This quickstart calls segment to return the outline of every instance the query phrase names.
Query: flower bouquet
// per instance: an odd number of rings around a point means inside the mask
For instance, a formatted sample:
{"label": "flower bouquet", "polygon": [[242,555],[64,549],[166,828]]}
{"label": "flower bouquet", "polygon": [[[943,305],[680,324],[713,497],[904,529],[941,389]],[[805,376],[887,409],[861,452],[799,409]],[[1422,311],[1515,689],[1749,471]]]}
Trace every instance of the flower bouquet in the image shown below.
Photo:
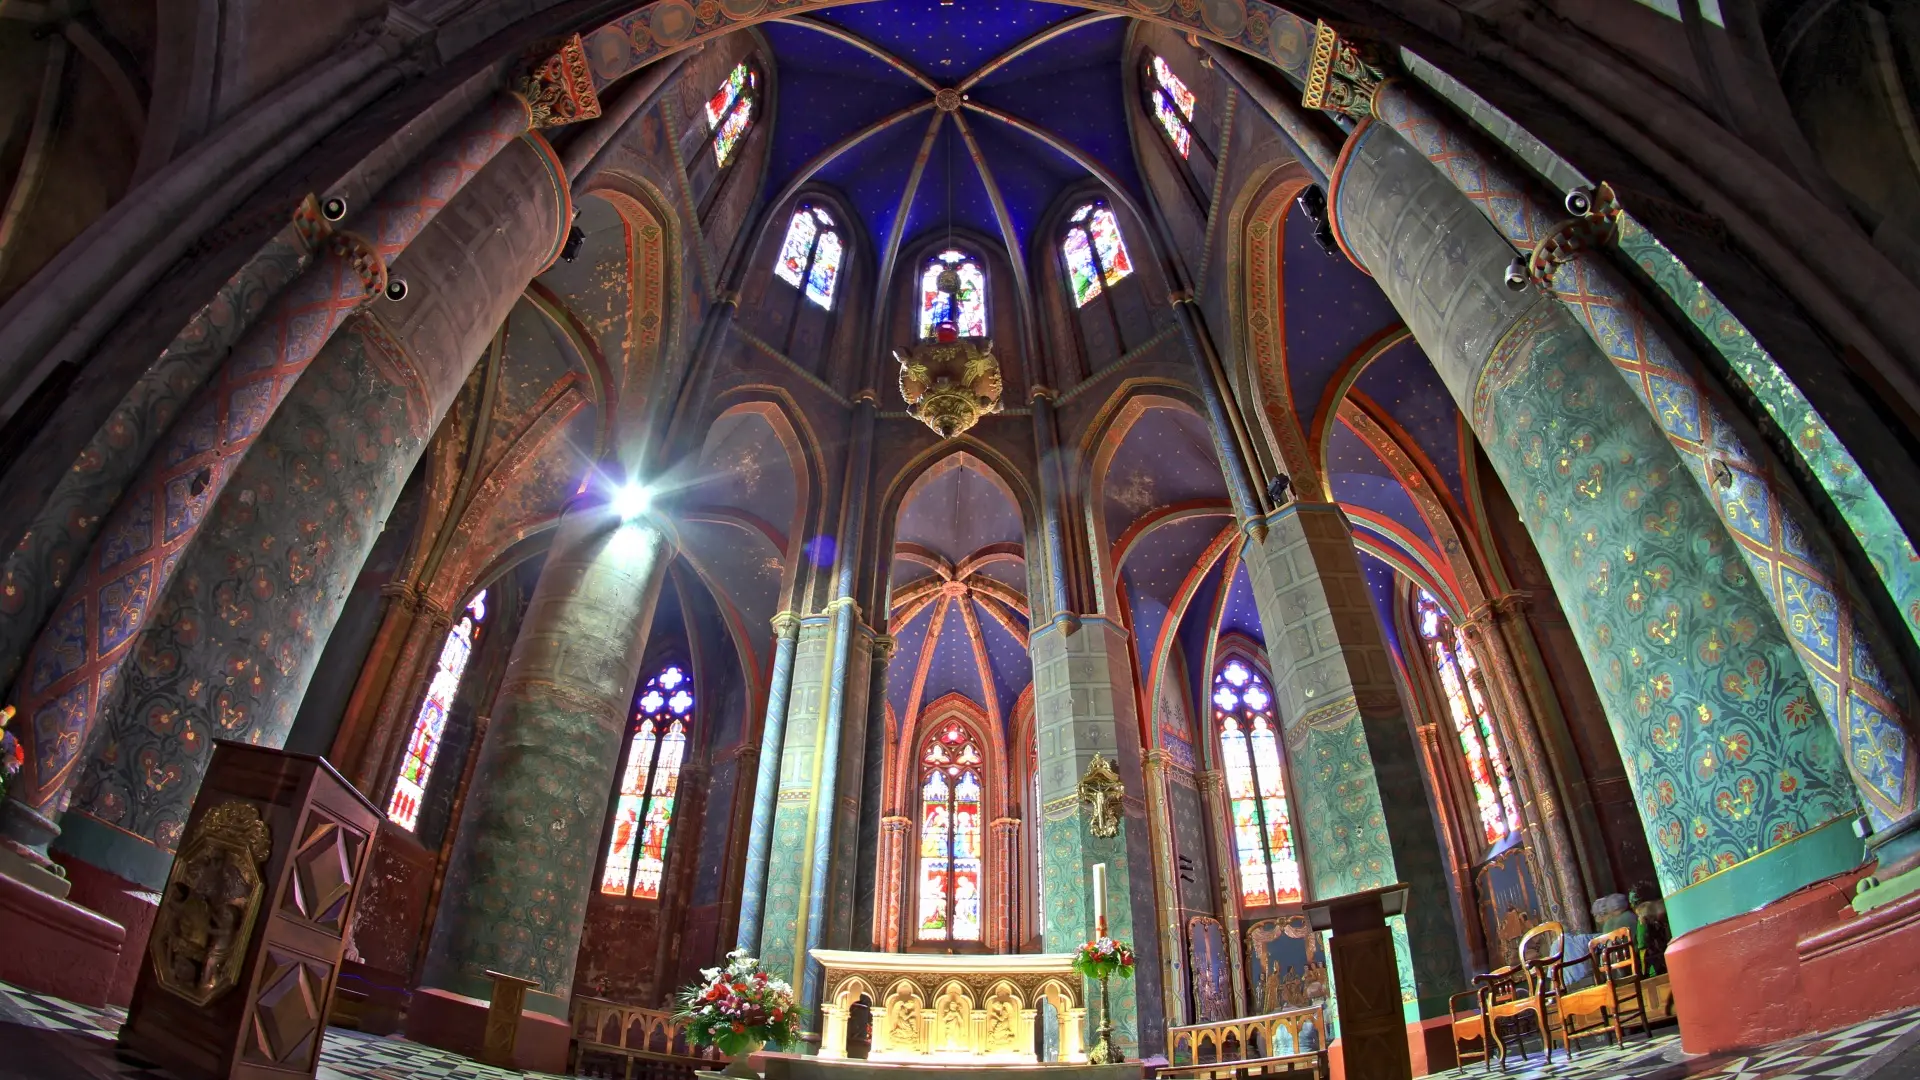
{"label": "flower bouquet", "polygon": [[1072,963],[1073,969],[1087,978],[1103,980],[1112,977],[1133,978],[1135,955],[1129,943],[1102,936],[1079,945]]}
{"label": "flower bouquet", "polygon": [[791,985],[758,970],[759,962],[742,949],[727,954],[725,967],[703,969],[702,981],[685,988],[677,995],[675,1019],[684,1023],[687,1040],[696,1047],[711,1047],[736,1061],[727,1071],[729,1075],[742,1075],[746,1056],[765,1045],[784,1046],[795,1041],[801,1013]]}

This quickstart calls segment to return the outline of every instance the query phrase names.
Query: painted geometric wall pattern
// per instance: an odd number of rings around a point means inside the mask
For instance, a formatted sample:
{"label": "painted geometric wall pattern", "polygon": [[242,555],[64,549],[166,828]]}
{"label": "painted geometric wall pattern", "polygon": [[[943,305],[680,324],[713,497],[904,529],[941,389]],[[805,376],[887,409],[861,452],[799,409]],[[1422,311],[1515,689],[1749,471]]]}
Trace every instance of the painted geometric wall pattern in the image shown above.
{"label": "painted geometric wall pattern", "polygon": [[[1838,740],[1871,819],[1880,827],[1916,808],[1916,760],[1897,717],[1913,707],[1912,688],[1895,684],[1880,631],[1838,568],[1832,545],[1788,479],[1775,474],[1765,451],[1755,453],[1727,418],[1734,411],[1675,353],[1660,323],[1609,266],[1585,253],[1558,268],[1551,287],[1637,394],[1739,545],[1812,681],[1817,699]],[[1482,151],[1476,140],[1397,83],[1379,100],[1379,116],[1433,163],[1521,251],[1531,250],[1557,223],[1508,163]]]}

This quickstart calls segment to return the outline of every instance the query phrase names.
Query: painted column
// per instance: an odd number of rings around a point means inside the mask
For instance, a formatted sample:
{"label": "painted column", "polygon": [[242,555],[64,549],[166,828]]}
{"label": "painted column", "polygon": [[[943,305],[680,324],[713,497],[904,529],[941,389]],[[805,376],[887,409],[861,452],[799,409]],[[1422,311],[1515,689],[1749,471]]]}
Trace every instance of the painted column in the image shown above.
{"label": "painted column", "polygon": [[468,793],[421,981],[422,989],[487,999],[492,969],[539,981],[540,987],[526,996],[528,1009],[564,1019],[631,701],[671,551],[665,527],[654,517],[621,524],[594,492],[574,500],[557,530],[494,703],[490,729]]}
{"label": "painted column", "polygon": [[1186,1004],[1190,996],[1192,973],[1189,969],[1174,882],[1173,836],[1168,804],[1169,758],[1166,751],[1154,748],[1143,756],[1146,811],[1153,858],[1153,871],[1164,970],[1163,1005],[1166,1022],[1173,1027],[1189,1023]]}
{"label": "painted column", "polygon": [[1176,321],[1198,375],[1197,383],[1207,415],[1216,450],[1239,521],[1253,522],[1256,532],[1260,527],[1265,503],[1255,479],[1255,460],[1249,440],[1234,405],[1228,401],[1226,388],[1229,384],[1197,303],[1189,290],[1181,289],[1169,297]]}
{"label": "painted column", "polygon": [[879,866],[875,907],[875,946],[878,951],[897,952],[902,951],[902,900],[906,886],[907,847],[914,825],[913,818],[890,813],[881,819],[881,843],[875,859]]}
{"label": "painted column", "polygon": [[120,877],[156,888],[163,881],[216,738],[279,746],[284,740],[346,596],[421,453],[498,326],[531,279],[557,256],[570,214],[553,152],[537,134],[512,141],[459,195],[457,208],[428,225],[390,269],[390,280],[407,282],[406,296],[353,315],[321,350],[278,408],[209,511],[194,543],[178,554],[172,575],[103,702],[94,758],[76,785],[60,848]]}
{"label": "painted column", "polygon": [[1460,628],[1479,661],[1472,673],[1484,701],[1497,705],[1497,732],[1509,746],[1504,758],[1516,766],[1516,780],[1522,785],[1523,813],[1532,827],[1532,847],[1549,865],[1558,920],[1579,933],[1591,930],[1590,903],[1591,895],[1576,857],[1559,788],[1540,737],[1537,719],[1518,683],[1518,675],[1504,639],[1494,625],[1490,607],[1474,613]]}
{"label": "painted column", "polygon": [[1044,543],[1051,615],[1057,615],[1074,611],[1070,588],[1070,570],[1067,563],[1066,527],[1063,518],[1064,500],[1061,459],[1054,407],[1058,397],[1057,392],[1044,386],[1035,386],[1031,395],[1031,412],[1039,474],[1041,521],[1041,533]]}
{"label": "painted column", "polygon": [[140,375],[70,466],[61,471],[37,509],[14,506],[20,516],[2,527],[9,542],[0,570],[0,686],[13,682],[30,647],[62,596],[68,581],[85,558],[114,507],[194,393],[215,373],[237,342],[279,295],[306,271],[331,238],[331,228],[322,218],[319,206],[310,196],[296,209],[290,221],[221,287]]}
{"label": "painted column", "polygon": [[[1504,282],[1516,250],[1447,176],[1392,128],[1377,122],[1356,130],[1335,183],[1338,226],[1346,248],[1371,272],[1406,321],[1479,437],[1538,549],[1591,670],[1638,800],[1675,935],[1751,909],[1859,864],[1863,849],[1849,828],[1860,804],[1841,746],[1822,716],[1820,700],[1762,580],[1644,401],[1563,304],[1531,287],[1517,292]],[[1614,340],[1643,342],[1633,324],[1614,323]]]}
{"label": "painted column", "polygon": [[[1158,926],[1146,819],[1137,709],[1126,630],[1103,616],[1059,614],[1030,637],[1041,804],[1041,901],[1044,906],[1044,947],[1046,952],[1071,952],[1093,935],[1092,866],[1106,864],[1108,885],[1106,906],[1110,936],[1132,942],[1139,954],[1135,980],[1116,980],[1111,986],[1115,1040],[1130,1057],[1158,1052],[1164,1044]],[[1117,835],[1105,838],[1092,833],[1077,787],[1096,753],[1115,765],[1128,794]],[[1085,1045],[1091,1045],[1098,1020],[1090,1009]]]}
{"label": "painted column", "polygon": [[[1546,290],[1585,333],[1649,414],[1698,494],[1761,587],[1831,727],[1873,829],[1881,830],[1920,809],[1920,760],[1907,733],[1920,727],[1914,692],[1889,633],[1920,634],[1920,607],[1906,625],[1887,628],[1861,600],[1861,586],[1848,575],[1835,544],[1775,456],[1675,334],[1605,260],[1577,243],[1544,278]],[[1372,104],[1380,120],[1437,167],[1467,205],[1482,213],[1516,252],[1531,252],[1556,233],[1563,242],[1582,231],[1563,229],[1564,214],[1541,201],[1517,167],[1466,132],[1428,94],[1403,79],[1380,86]],[[1826,453],[1845,453],[1795,390],[1798,412],[1780,419],[1791,435]],[[1912,562],[1912,548],[1889,518],[1866,548]],[[1891,602],[1903,603],[1916,575],[1903,572],[1893,576]],[[1641,244],[1648,261],[1671,257],[1651,241]],[[1771,408],[1768,396],[1792,388],[1787,384],[1762,387],[1761,402]],[[1847,506],[1861,510],[1879,497],[1859,496]],[[1645,232],[1629,220],[1621,220],[1622,235]]]}
{"label": "painted column", "polygon": [[804,944],[802,895],[811,830],[828,676],[828,662],[833,649],[832,635],[835,620],[829,612],[802,617],[793,649],[793,667],[786,713],[785,734],[779,756],[779,779],[773,817],[772,846],[782,857],[771,862],[767,871],[758,954],[764,969],[799,986]]}
{"label": "painted column", "polygon": [[353,743],[339,748],[346,751],[339,763],[352,783],[378,802],[389,779],[386,767],[397,729],[410,727],[409,707],[417,705],[431,666],[435,661],[447,627],[452,623],[451,612],[413,587],[407,590],[410,596],[390,609],[391,625],[400,637],[370,715],[355,716],[351,704],[343,726],[352,722],[357,729]]}
{"label": "painted column", "polygon": [[[865,701],[848,702],[850,697],[867,689],[869,674],[854,662],[871,663],[872,631],[859,622],[855,596],[872,466],[872,448],[877,399],[870,390],[857,397],[852,414],[833,599],[827,606],[833,620],[830,639],[834,647],[827,655],[827,677],[810,823],[811,839],[803,906],[806,916],[803,952],[799,958],[801,1002],[817,1018],[824,968],[809,955],[829,942],[829,896],[850,899],[854,853],[850,850],[857,831],[858,793],[863,786]],[[836,931],[841,917],[850,917],[851,906],[842,902],[834,913]],[[853,764],[846,781],[841,777],[842,762]],[[833,887],[844,878],[846,888]]]}
{"label": "painted column", "polygon": [[1406,1021],[1411,1024],[1447,1014],[1447,996],[1465,984],[1447,876],[1420,751],[1403,705],[1385,642],[1344,515],[1332,504],[1295,502],[1267,516],[1265,539],[1251,534],[1242,554],[1262,621],[1287,750],[1291,807],[1309,898],[1322,899],[1401,882],[1411,886],[1408,915],[1392,921]]}
{"label": "painted column", "polygon": [[[28,813],[9,812],[7,829],[18,841],[20,821],[35,827],[41,845],[53,834],[38,827],[67,807],[81,760],[140,632],[153,621],[181,560],[278,406],[336,331],[387,283],[387,267],[493,158],[528,126],[530,113],[524,99],[504,95],[447,136],[381,194],[363,220],[368,235],[337,234],[322,257],[277,297],[234,346],[221,370],[201,388],[119,501],[30,653],[14,692],[28,755],[27,769],[8,799]],[[117,764],[138,775],[144,790],[175,791],[186,776],[156,754],[143,761],[136,755]],[[167,736],[179,750],[205,758],[212,734],[182,722],[177,708],[154,719],[174,728]],[[144,665],[164,670],[175,658],[163,653],[141,658]],[[218,665],[199,673],[209,680]]]}
{"label": "painted column", "polygon": [[759,950],[772,849],[776,799],[779,789],[789,696],[794,670],[795,650],[801,618],[792,611],[782,611],[771,619],[777,639],[761,742],[748,845],[748,852],[742,887],[742,906],[735,947],[753,952]]}
{"label": "painted column", "polygon": [[1226,823],[1233,821],[1225,791],[1225,777],[1219,770],[1207,770],[1196,775],[1211,826],[1208,831],[1213,841],[1213,858],[1217,903],[1225,929],[1232,986],[1234,1016],[1249,1016],[1240,917],[1240,899],[1233,874],[1237,863]]}
{"label": "painted column", "polygon": [[879,853],[886,794],[886,755],[890,734],[887,717],[887,693],[890,661],[896,650],[896,640],[886,633],[873,635],[864,732],[863,771],[860,786],[859,824],[852,858],[855,869],[852,936],[852,946],[863,951],[877,949],[882,936],[875,932],[877,910],[885,906],[878,886],[884,872]]}

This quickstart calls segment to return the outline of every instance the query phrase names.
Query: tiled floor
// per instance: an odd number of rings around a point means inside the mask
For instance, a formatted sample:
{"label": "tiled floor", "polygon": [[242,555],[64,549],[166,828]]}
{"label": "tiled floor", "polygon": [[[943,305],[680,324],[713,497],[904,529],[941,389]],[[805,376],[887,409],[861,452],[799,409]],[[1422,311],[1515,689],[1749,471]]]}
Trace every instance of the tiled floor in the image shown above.
{"label": "tiled floor", "polygon": [[[1891,1064],[1909,1064],[1920,1055],[1920,1010],[1911,1010],[1834,1032],[1787,1041],[1751,1054],[1692,1058],[1682,1052],[1676,1031],[1667,1027],[1654,1038],[1630,1037],[1625,1047],[1614,1049],[1602,1039],[1589,1039],[1571,1060],[1557,1052],[1549,1064],[1537,1048],[1526,1058],[1510,1059],[1507,1070],[1475,1064],[1442,1075],[1442,1080],[1738,1080],[1870,1080],[1895,1080]],[[121,1063],[112,1056],[112,1041],[125,1013],[117,1008],[95,1009],[0,984],[0,1080],[171,1080],[166,1073]],[[327,1031],[319,1075],[326,1080],[522,1080],[543,1077],[492,1068],[462,1057],[395,1038],[377,1038],[338,1028]]]}
{"label": "tiled floor", "polygon": [[[118,1008],[94,1009],[0,983],[0,1080],[172,1080],[167,1072],[128,1065],[112,1057],[112,1042],[126,1014]],[[515,1072],[486,1066],[461,1056],[395,1038],[379,1038],[344,1029],[330,1027],[323,1042],[319,1076],[325,1080],[536,1080],[549,1074]],[[29,1045],[25,1053],[15,1054],[6,1049],[11,1044]]]}
{"label": "tiled floor", "polygon": [[1655,1037],[1629,1036],[1624,1047],[1615,1048],[1602,1038],[1590,1038],[1579,1044],[1572,1060],[1556,1050],[1550,1065],[1539,1050],[1537,1038],[1528,1042],[1534,1051],[1524,1059],[1510,1058],[1506,1071],[1477,1063],[1443,1074],[1444,1080],[1482,1080],[1493,1076],[1506,1080],[1765,1080],[1866,1080],[1901,1054],[1920,1048],[1920,1010],[1909,1010],[1833,1032],[1789,1040],[1747,1055],[1687,1056],[1682,1050],[1676,1028],[1657,1029]]}

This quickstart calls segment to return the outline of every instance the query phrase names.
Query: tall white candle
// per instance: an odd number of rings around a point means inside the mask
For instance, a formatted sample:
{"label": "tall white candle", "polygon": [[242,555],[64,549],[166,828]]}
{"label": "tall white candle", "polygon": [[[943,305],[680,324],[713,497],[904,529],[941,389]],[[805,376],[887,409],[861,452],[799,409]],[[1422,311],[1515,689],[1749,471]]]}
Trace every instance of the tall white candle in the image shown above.
{"label": "tall white candle", "polygon": [[1107,867],[1105,863],[1093,865],[1093,910],[1096,933],[1104,926],[1107,871]]}

